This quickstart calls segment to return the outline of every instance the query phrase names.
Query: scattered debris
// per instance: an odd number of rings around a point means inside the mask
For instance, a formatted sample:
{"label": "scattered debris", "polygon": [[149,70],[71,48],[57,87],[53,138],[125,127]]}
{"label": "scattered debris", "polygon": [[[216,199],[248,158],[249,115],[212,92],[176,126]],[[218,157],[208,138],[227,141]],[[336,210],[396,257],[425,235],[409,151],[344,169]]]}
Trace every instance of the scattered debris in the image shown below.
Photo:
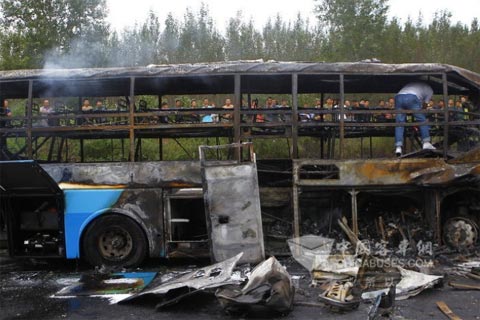
{"label": "scattered debris", "polygon": [[[374,319],[377,315],[391,314],[393,310],[394,300],[400,300],[412,297],[427,289],[442,284],[443,276],[432,275],[407,269],[403,267],[401,259],[391,258],[396,253],[383,246],[389,241],[381,242],[373,247],[369,241],[361,241],[349,226],[348,221],[344,218],[338,222],[350,242],[339,241],[321,236],[309,235],[288,240],[289,247],[295,260],[311,272],[312,284],[316,286],[320,284],[323,291],[318,298],[321,303],[333,310],[342,311],[352,310],[358,307],[362,299],[374,301],[369,318]],[[405,224],[385,223],[384,219],[378,219],[375,223],[380,241],[385,239],[391,240],[392,229],[398,236],[406,247],[413,241],[417,247],[405,258],[418,263],[411,267],[422,270],[432,268],[433,262],[424,252],[433,248],[427,247],[425,251],[422,240],[412,236],[412,229]],[[401,225],[406,226],[406,231]]]}
{"label": "scattered debris", "polygon": [[326,290],[318,297],[319,301],[323,303],[328,307],[336,311],[344,311],[357,309],[361,301],[360,297],[355,291],[355,284],[349,281],[345,282],[334,281],[330,283]]}
{"label": "scattered debris", "polygon": [[386,290],[390,288],[390,287],[399,283],[402,277],[401,273],[396,267],[386,263],[382,260],[371,255],[364,255],[356,279],[359,285],[365,292],[370,291],[375,291],[381,289]]}
{"label": "scattered debris", "polygon": [[[429,288],[432,288],[441,283],[443,277],[439,276],[429,275],[397,267],[401,275],[401,280],[396,286],[396,300],[403,300],[417,295],[421,292]],[[362,296],[363,299],[373,299],[380,294],[388,292],[388,289],[381,289],[383,290],[372,291],[363,293]]]}
{"label": "scattered debris", "polygon": [[164,282],[160,279],[159,281],[154,280],[149,289],[145,290],[119,302],[122,303],[129,302],[148,295],[158,296],[162,301],[155,307],[158,309],[178,302],[183,298],[204,290],[216,288],[230,284],[236,284],[239,280],[232,280],[232,273],[237,263],[241,258],[244,253],[240,253],[235,256],[222,262],[202,268],[200,268],[188,273]]}
{"label": "scattered debris", "polygon": [[62,289],[55,294],[56,297],[83,296],[96,296],[118,294],[129,294],[131,295],[142,290],[153,280],[156,275],[156,272],[134,272],[130,273],[120,273],[106,274],[98,273],[83,275],[79,280],[72,283],[68,286]]}
{"label": "scattered debris", "polygon": [[247,264],[247,265],[238,266],[233,270],[231,278],[232,280],[237,281],[240,283],[241,283],[248,280],[251,274],[251,270],[252,272],[250,265]]}
{"label": "scattered debris", "polygon": [[368,316],[368,320],[373,320],[379,317],[386,317],[390,318],[394,311],[396,291],[395,284],[389,288],[388,294],[383,293],[377,296],[372,305],[369,311]]}
{"label": "scattered debris", "polygon": [[480,261],[476,261],[474,260],[472,261],[471,261],[459,263],[453,266],[454,267],[446,268],[445,270],[448,274],[460,276],[470,278],[474,280],[479,280],[480,274]]}
{"label": "scattered debris", "polygon": [[227,312],[236,313],[240,313],[244,312],[249,313],[266,311],[279,313],[283,314],[291,311],[293,307],[294,294],[295,289],[292,283],[291,277],[282,265],[273,256],[257,266],[251,273],[248,283],[242,288],[236,286],[232,286],[220,289],[216,292],[216,296],[222,306]]}
{"label": "scattered debris", "polygon": [[318,265],[325,263],[331,253],[335,241],[336,240],[320,236],[310,235],[305,235],[305,236],[294,238],[287,240],[291,252],[295,260],[308,270],[310,271],[319,270]]}
{"label": "scattered debris", "polygon": [[441,301],[436,302],[436,303],[438,307],[449,319],[454,320],[462,320],[460,317],[453,313],[453,311],[448,307],[446,303],[442,301]]}
{"label": "scattered debris", "polygon": [[333,254],[324,259],[318,259],[323,258],[322,256],[318,257],[315,261],[315,266],[312,272],[314,280],[320,281],[325,280],[351,280],[355,277],[358,272],[359,268],[359,261],[354,255],[346,254]]}
{"label": "scattered debris", "polygon": [[465,268],[469,270],[473,269],[474,268],[480,268],[480,260],[476,260],[478,261],[470,261],[458,264],[458,268]]}
{"label": "scattered debris", "polygon": [[469,284],[461,283],[451,281],[447,284],[453,288],[461,290],[480,290],[480,285],[473,285]]}

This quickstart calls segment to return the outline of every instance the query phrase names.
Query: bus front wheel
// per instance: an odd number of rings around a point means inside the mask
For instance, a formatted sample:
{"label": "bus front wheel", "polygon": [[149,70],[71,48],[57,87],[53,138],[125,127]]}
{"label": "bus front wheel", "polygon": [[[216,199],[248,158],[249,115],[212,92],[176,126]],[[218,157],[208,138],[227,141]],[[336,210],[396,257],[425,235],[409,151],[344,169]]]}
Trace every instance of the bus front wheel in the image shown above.
{"label": "bus front wheel", "polygon": [[96,266],[100,265],[126,267],[134,267],[140,265],[145,258],[147,253],[147,241],[141,227],[134,221],[127,217],[115,215],[108,215],[94,220],[88,227],[84,235],[82,243],[85,258],[91,265]]}

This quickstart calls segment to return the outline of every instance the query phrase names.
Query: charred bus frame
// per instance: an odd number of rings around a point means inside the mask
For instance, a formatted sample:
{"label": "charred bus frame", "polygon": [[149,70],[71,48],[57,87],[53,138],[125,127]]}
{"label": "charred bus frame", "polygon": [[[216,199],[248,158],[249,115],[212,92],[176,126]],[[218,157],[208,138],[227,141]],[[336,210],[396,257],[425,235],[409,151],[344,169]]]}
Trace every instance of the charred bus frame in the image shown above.
{"label": "charred bus frame", "polygon": [[[12,117],[11,121],[18,121],[22,125],[0,128],[0,144],[3,158],[35,159],[35,139],[59,137],[68,139],[111,138],[128,139],[128,161],[117,165],[129,174],[117,179],[101,179],[92,175],[102,170],[111,171],[107,164],[50,163],[41,165],[56,182],[65,181],[79,183],[139,185],[146,188],[160,188],[160,193],[151,197],[158,199],[175,199],[178,188],[200,188],[198,161],[174,162],[150,162],[136,163],[138,146],[142,138],[159,138],[159,158],[162,159],[162,138],[179,137],[230,137],[233,142],[283,137],[291,140],[289,159],[265,161],[269,170],[262,170],[260,161],[259,177],[264,203],[280,202],[291,209],[294,235],[301,235],[301,191],[323,194],[340,193],[343,200],[350,199],[346,213],[351,214],[352,229],[358,233],[358,216],[356,198],[358,192],[380,192],[384,190],[395,192],[427,190],[429,195],[424,204],[427,217],[435,228],[436,239],[440,241],[442,218],[441,201],[465,189],[469,196],[460,197],[468,216],[478,220],[478,200],[474,199],[479,193],[479,163],[478,142],[464,152],[452,154],[450,148],[459,139],[479,131],[480,119],[478,110],[458,111],[464,116],[462,121],[452,120],[450,110],[421,111],[428,114],[442,115],[442,120],[436,122],[440,151],[427,154],[412,155],[413,159],[347,160],[345,154],[346,142],[350,137],[380,135],[393,136],[394,122],[362,122],[345,120],[345,114],[376,115],[386,110],[370,110],[348,111],[344,109],[345,95],[359,93],[395,93],[407,82],[418,80],[430,83],[436,95],[441,95],[446,105],[449,94],[468,95],[476,106],[480,101],[480,75],[455,66],[436,64],[319,63],[262,62],[251,61],[213,64],[169,65],[132,68],[10,71],[0,72],[0,100],[9,99],[27,99],[25,116]],[[234,110],[208,109],[209,113],[225,114],[233,112],[233,120],[229,122],[207,123],[143,123],[140,119],[187,114],[204,114],[206,109],[142,109],[135,99],[142,94],[158,96],[159,106],[164,95],[190,95],[194,94],[232,94],[235,106]],[[126,97],[128,101],[127,111],[114,110],[107,113],[82,114],[79,109],[71,113],[53,114],[48,117],[64,123],[46,127],[38,127],[33,124],[42,117],[34,114],[34,98],[49,97],[93,97]],[[291,94],[291,109],[259,109],[241,108],[243,99],[250,103],[253,94]],[[299,107],[299,94],[318,93],[323,98],[326,93],[339,95],[339,108],[335,110],[315,109],[303,109]],[[303,159],[299,151],[300,139],[304,136],[320,137],[319,159]],[[151,256],[167,255],[161,228],[153,231],[146,230]],[[103,117],[122,118],[122,123],[113,125],[102,123],[92,126],[77,125],[77,120]],[[151,168],[170,168],[174,174],[169,175],[162,171],[149,183],[138,182],[147,178],[141,168],[145,166]],[[248,120],[259,114],[281,114],[284,120],[268,123],[258,123]],[[9,152],[7,140],[12,137],[25,137],[25,147],[15,154]],[[331,121],[301,122],[298,115],[305,112],[323,116],[332,114]],[[187,192],[187,198],[198,198],[197,191]],[[147,229],[148,220],[139,219],[137,223]],[[416,127],[419,123],[404,123],[406,127]],[[280,178],[271,176],[272,172],[282,173]],[[412,112],[389,110],[391,114]],[[435,157],[434,161],[414,157]],[[164,211],[164,201],[156,210]],[[56,162],[50,154],[48,162]],[[163,196],[171,192],[173,197]]]}
{"label": "charred bus frame", "polygon": [[[187,136],[196,133],[203,136],[214,135],[231,136],[234,142],[263,136],[245,134],[248,128],[267,128],[290,127],[281,136],[291,137],[291,159],[299,158],[298,137],[304,135],[309,135],[308,128],[332,128],[339,140],[337,158],[344,158],[345,140],[352,128],[393,128],[396,123],[358,123],[345,120],[345,113],[371,115],[381,113],[381,110],[368,110],[348,111],[343,108],[346,93],[395,93],[406,82],[414,80],[424,80],[434,88],[435,94],[441,94],[447,104],[449,94],[467,95],[477,103],[479,98],[479,75],[453,66],[434,64],[389,65],[372,63],[252,63],[236,63],[168,66],[154,66],[147,68],[128,68],[106,69],[9,71],[0,73],[0,99],[27,98],[28,103],[24,117],[18,117],[14,120],[23,121],[24,126],[10,129],[0,128],[2,135],[8,134],[27,135],[27,158],[33,158],[32,140],[37,136],[54,133],[61,135],[76,133],[90,135],[106,130],[124,134],[129,140],[129,160],[135,162],[135,138],[143,135],[166,136]],[[178,110],[166,111],[158,108],[143,110],[136,104],[135,97],[143,94],[158,95],[160,100],[162,95],[211,94],[233,94],[235,106],[241,106],[244,95],[268,93],[273,94],[291,94],[292,105],[290,110],[253,110],[234,108],[233,123],[188,124],[182,123],[152,125],[140,123],[139,118],[193,113],[201,114],[202,110]],[[50,96],[67,97],[123,96],[128,98],[128,109],[124,112],[110,111],[109,117],[120,117],[126,120],[122,126],[97,125],[93,127],[65,126],[35,127],[35,121],[41,118],[32,111],[34,97]],[[310,110],[318,115],[333,114],[339,121],[329,121],[304,123],[298,121],[298,114],[304,112],[298,105],[298,95],[305,93],[336,94],[339,98],[339,110]],[[429,114],[442,114],[443,120],[435,125],[442,127],[444,139],[442,143],[443,157],[447,157],[449,142],[449,134],[453,126],[479,125],[476,116],[473,112],[471,121],[452,121],[449,117],[449,110],[422,111]],[[291,114],[291,120],[283,123],[243,123],[242,116],[261,114]],[[68,120],[105,117],[104,113],[84,115],[78,110],[67,115],[58,113],[49,117],[54,120]],[[225,109],[215,111],[221,114],[229,113]],[[408,128],[419,124],[406,123]]]}

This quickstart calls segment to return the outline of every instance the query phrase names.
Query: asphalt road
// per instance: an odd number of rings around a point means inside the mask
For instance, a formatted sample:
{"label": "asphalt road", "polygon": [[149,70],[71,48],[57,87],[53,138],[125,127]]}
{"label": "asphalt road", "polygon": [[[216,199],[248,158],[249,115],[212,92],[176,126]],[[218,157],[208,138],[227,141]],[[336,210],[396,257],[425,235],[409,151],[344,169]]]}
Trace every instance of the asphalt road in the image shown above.
{"label": "asphalt road", "polygon": [[[8,258],[4,249],[0,254],[1,269],[0,274],[0,319],[113,319],[117,320],[128,319],[237,319],[238,317],[225,314],[214,297],[207,294],[195,295],[164,311],[155,311],[156,301],[147,301],[125,305],[112,304],[106,299],[95,297],[55,298],[51,296],[81,275],[92,271],[89,266],[61,260],[53,261],[46,261],[15,260]],[[444,301],[463,320],[480,319],[480,291],[456,291],[447,286],[441,288],[429,289],[410,299],[396,302],[395,313],[393,319],[448,319],[436,307],[435,301]],[[363,302],[357,310],[339,314],[322,307],[295,306],[293,311],[281,319],[366,319],[371,305]],[[141,271],[153,271],[166,272],[173,269],[180,270],[188,266],[179,264],[172,265],[161,260],[150,260]],[[308,289],[306,296],[297,294],[296,299],[315,303],[316,292]],[[306,288],[308,284],[306,278],[300,285]],[[289,273],[302,273],[298,268]],[[192,261],[184,262],[191,265]]]}

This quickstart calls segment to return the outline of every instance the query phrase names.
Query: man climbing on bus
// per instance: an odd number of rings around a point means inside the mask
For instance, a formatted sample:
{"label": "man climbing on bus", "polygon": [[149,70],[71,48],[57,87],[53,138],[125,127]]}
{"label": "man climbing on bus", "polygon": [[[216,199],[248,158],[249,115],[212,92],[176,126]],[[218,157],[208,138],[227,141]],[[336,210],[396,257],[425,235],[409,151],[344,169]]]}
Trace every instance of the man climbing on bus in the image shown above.
{"label": "man climbing on bus", "polygon": [[[422,109],[422,103],[428,103],[432,97],[433,93],[433,89],[428,84],[421,82],[413,82],[404,86],[395,97],[395,108],[397,111],[404,110],[409,110],[418,111]],[[402,151],[404,136],[404,126],[397,126],[395,129],[395,152],[397,156],[402,156]],[[429,129],[429,125],[420,125],[420,131],[423,149],[436,149],[431,143]],[[426,115],[422,113],[414,113],[415,122],[426,122]],[[396,123],[405,123],[406,114],[396,114]]]}

